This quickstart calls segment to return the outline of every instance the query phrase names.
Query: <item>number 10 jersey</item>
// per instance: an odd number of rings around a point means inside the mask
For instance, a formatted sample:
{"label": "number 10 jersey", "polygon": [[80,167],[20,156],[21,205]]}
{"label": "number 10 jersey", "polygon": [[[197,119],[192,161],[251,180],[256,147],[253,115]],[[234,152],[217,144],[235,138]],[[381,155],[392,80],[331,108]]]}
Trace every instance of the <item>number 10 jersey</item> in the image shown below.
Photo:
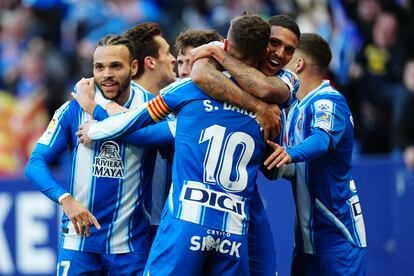
{"label": "number 10 jersey", "polygon": [[115,136],[141,128],[147,125],[161,120],[168,114],[172,112],[177,113],[177,123],[175,141],[175,153],[173,167],[172,184],[167,202],[169,209],[176,218],[206,226],[221,231],[241,235],[247,234],[249,219],[250,198],[252,194],[258,171],[263,161],[266,146],[260,126],[257,122],[254,114],[226,103],[219,102],[208,96],[189,79],[184,79],[168,86],[161,91],[160,95],[145,106],[125,113],[112,116],[104,121],[92,126],[88,134],[93,139]]}

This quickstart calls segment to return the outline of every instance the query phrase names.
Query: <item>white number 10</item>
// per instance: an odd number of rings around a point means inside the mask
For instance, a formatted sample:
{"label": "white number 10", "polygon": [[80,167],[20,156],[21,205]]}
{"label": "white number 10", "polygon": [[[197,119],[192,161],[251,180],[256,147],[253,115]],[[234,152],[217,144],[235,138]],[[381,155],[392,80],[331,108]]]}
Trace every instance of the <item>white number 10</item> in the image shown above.
{"label": "white number 10", "polygon": [[[255,147],[254,139],[249,135],[243,132],[235,132],[231,133],[225,137],[225,132],[226,128],[218,125],[213,125],[203,130],[200,136],[199,144],[208,141],[208,145],[204,161],[204,183],[214,184],[217,183],[228,190],[237,192],[242,191],[246,188],[248,181],[248,174],[246,168],[253,154]],[[241,146],[240,156],[233,157],[238,146]],[[233,164],[236,175],[235,179],[230,179],[232,172]]]}

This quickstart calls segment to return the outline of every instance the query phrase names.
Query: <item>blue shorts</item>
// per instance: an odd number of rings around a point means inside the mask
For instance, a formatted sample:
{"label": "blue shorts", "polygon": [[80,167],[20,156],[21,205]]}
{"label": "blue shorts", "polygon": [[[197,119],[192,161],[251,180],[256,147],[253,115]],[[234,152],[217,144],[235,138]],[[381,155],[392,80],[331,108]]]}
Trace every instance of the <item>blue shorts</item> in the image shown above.
{"label": "blue shorts", "polygon": [[143,275],[144,269],[148,254],[148,252],[135,252],[120,254],[104,254],[84,252],[59,248],[58,257],[57,274],[58,276],[87,275],[123,275],[127,276],[132,275]]}
{"label": "blue shorts", "polygon": [[248,232],[248,241],[249,245],[248,247],[249,257],[250,275],[255,276],[255,275],[266,276],[273,276],[277,274],[276,255],[273,238],[269,222],[261,199],[256,186],[251,201],[249,216],[250,214],[250,222]]}
{"label": "blue shorts", "polygon": [[164,208],[164,213],[150,252],[144,275],[156,276],[175,275],[185,276],[200,275],[249,275],[247,239],[247,235],[236,235],[211,229],[207,227],[197,224],[178,219],[172,216],[168,208]]}
{"label": "blue shorts", "polygon": [[365,275],[366,269],[366,249],[353,246],[354,245],[349,244],[345,249],[338,251],[330,251],[314,254],[307,254],[294,250],[291,271],[291,276],[327,276],[344,275],[361,276]]}

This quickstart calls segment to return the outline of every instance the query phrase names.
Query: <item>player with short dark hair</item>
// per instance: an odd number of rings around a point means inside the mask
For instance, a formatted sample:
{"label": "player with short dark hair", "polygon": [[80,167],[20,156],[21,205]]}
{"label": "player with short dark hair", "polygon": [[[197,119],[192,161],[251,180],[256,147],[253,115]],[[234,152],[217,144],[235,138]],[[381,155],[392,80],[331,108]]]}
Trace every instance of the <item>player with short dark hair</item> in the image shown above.
{"label": "player with short dark hair", "polygon": [[[354,129],[352,116],[344,96],[331,86],[328,80],[322,79],[332,57],[330,46],[323,38],[316,34],[301,34],[298,47],[288,67],[298,75],[301,83],[296,100],[292,105],[288,115],[285,137],[287,151],[281,154],[277,153],[271,155],[264,163],[269,169],[286,164],[294,168],[294,174],[290,176],[296,205],[295,248],[292,264],[291,275],[365,275],[366,236],[361,206],[356,186],[352,174],[353,133]],[[280,146],[269,142],[277,150]]]}
{"label": "player with short dark hair", "polygon": [[[249,101],[245,100],[245,94],[242,89],[264,100],[279,104],[283,107],[289,105],[294,98],[299,86],[299,82],[295,73],[283,67],[291,60],[297,46],[300,35],[299,28],[293,18],[285,15],[276,15],[267,19],[271,26],[271,32],[268,47],[269,51],[266,57],[261,61],[260,70],[250,67],[229,55],[221,48],[216,45],[209,45],[200,47],[192,51],[192,60],[198,60],[205,57],[212,57],[222,65],[236,80],[240,87],[218,74],[218,70],[208,62],[204,60],[204,66],[196,68],[192,73],[192,80],[205,91],[209,89],[208,94],[213,97],[225,100],[248,110]],[[252,200],[249,230],[249,243],[250,275],[273,275],[277,274],[276,255],[272,232],[260,196],[256,187]],[[283,131],[284,111],[281,115],[282,124],[281,133],[275,140],[282,144]],[[263,172],[268,176],[267,169]]]}

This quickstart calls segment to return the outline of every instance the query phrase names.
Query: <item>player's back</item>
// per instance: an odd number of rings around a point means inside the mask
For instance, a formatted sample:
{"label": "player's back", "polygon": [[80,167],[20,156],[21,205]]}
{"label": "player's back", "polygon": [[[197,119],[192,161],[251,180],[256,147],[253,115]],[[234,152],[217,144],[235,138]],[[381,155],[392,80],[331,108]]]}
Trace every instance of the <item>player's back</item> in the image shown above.
{"label": "player's back", "polygon": [[176,149],[173,167],[173,186],[171,190],[170,207],[173,211],[174,216],[181,219],[211,227],[215,229],[237,234],[245,234],[247,229],[250,200],[258,170],[263,161],[265,145],[260,127],[253,114],[225,103],[218,102],[205,94],[189,80],[174,85],[162,97],[168,105],[178,112],[177,126],[175,144]]}

